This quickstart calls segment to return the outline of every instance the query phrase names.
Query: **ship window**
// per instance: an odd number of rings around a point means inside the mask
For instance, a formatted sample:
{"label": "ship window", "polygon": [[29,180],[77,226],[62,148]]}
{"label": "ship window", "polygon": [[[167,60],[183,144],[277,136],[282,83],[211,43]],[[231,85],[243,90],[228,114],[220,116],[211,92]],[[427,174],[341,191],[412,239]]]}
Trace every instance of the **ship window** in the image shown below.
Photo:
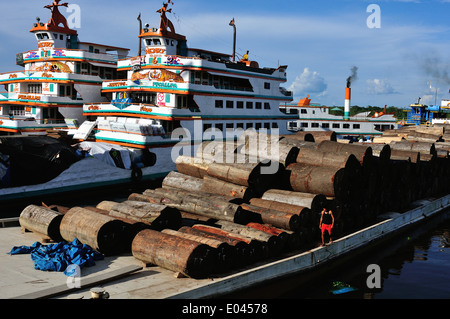
{"label": "ship window", "polygon": [[203,124],[203,131],[205,131],[212,128],[212,124]]}
{"label": "ship window", "polygon": [[246,105],[247,110],[248,109],[252,109],[253,107],[253,102],[247,102]]}
{"label": "ship window", "polygon": [[152,45],[152,41],[153,40],[149,39],[144,40],[146,41],[146,45],[148,46]]}
{"label": "ship window", "polygon": [[270,103],[266,103],[268,102],[264,103],[264,109],[270,109]]}
{"label": "ship window", "polygon": [[332,128],[340,128],[340,124],[338,123],[333,123],[332,126]]}
{"label": "ship window", "polygon": [[307,110],[305,109],[301,109],[301,114],[307,114]]}
{"label": "ship window", "polygon": [[42,38],[43,39],[49,39],[49,34],[47,33],[43,33],[41,34]]}
{"label": "ship window", "polygon": [[353,129],[360,129],[360,124],[353,124]]}
{"label": "ship window", "polygon": [[322,128],[329,128],[329,123],[322,123]]}
{"label": "ship window", "polygon": [[234,106],[234,102],[232,101],[227,100],[226,103],[226,108],[233,108]]}
{"label": "ship window", "polygon": [[314,128],[318,128],[319,127],[319,123],[311,123],[311,127]]}
{"label": "ship window", "polygon": [[260,102],[256,102],[255,105],[255,109],[261,109],[262,107],[262,103]]}
{"label": "ship window", "polygon": [[264,123],[264,128],[268,130],[270,129],[270,123]]}
{"label": "ship window", "polygon": [[218,108],[223,108],[223,100],[216,100],[215,103],[215,107]]}
{"label": "ship window", "polygon": [[219,123],[217,124],[215,124],[215,128],[218,130],[223,131],[223,124]]}
{"label": "ship window", "polygon": [[25,115],[25,108],[24,106],[16,105],[11,105],[10,108],[10,114],[11,112],[13,116],[16,116]]}
{"label": "ship window", "polygon": [[41,94],[42,92],[42,85],[40,84],[29,84],[28,87],[28,93],[32,93]]}
{"label": "ship window", "polygon": [[274,122],[272,124],[272,128],[278,128],[278,123]]}
{"label": "ship window", "polygon": [[257,130],[261,129],[262,125],[261,123],[255,123],[255,129]]}
{"label": "ship window", "polygon": [[270,82],[265,82],[264,85],[265,90],[266,89],[270,89]]}
{"label": "ship window", "polygon": [[246,129],[253,128],[253,123],[246,123]]}
{"label": "ship window", "polygon": [[309,123],[305,122],[302,122],[301,125],[301,127],[308,128],[309,127]]}
{"label": "ship window", "polygon": [[237,106],[235,107],[242,109],[244,106],[244,102],[242,101],[237,101]]}
{"label": "ship window", "polygon": [[226,123],[226,129],[228,130],[232,129],[230,130],[234,129],[234,124],[232,123]]}
{"label": "ship window", "polygon": [[343,124],[343,128],[345,129],[349,129],[350,128],[350,124]]}
{"label": "ship window", "polygon": [[236,128],[244,128],[244,124],[242,123],[237,123],[236,126]]}
{"label": "ship window", "polygon": [[161,45],[161,43],[160,39],[153,39],[154,46],[155,45]]}

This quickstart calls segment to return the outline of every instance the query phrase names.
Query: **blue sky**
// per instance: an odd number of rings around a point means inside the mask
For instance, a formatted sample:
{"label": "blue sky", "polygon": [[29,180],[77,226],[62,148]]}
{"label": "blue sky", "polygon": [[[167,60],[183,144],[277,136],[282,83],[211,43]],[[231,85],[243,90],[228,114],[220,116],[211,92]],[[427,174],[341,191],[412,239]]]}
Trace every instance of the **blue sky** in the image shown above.
{"label": "blue sky", "polygon": [[[344,104],[344,88],[352,66],[358,66],[358,77],[352,84],[352,105],[366,106],[370,105],[406,107],[421,97],[425,103],[434,104],[437,89],[437,101],[449,98],[450,78],[448,71],[450,60],[449,24],[450,0],[317,0],[313,1],[231,0],[224,2],[205,0],[174,0],[173,11],[169,16],[178,32],[187,36],[188,46],[227,53],[232,53],[232,28],[227,24],[234,16],[237,28],[237,50],[240,55],[250,50],[250,59],[257,60],[262,67],[275,67],[279,65],[288,65],[288,79],[284,86],[294,92],[295,101],[309,94],[313,102],[331,106]],[[132,56],[136,54],[138,46],[137,33],[138,27],[137,16],[141,12],[143,22],[157,27],[160,16],[155,12],[162,4],[162,0],[105,1],[69,0],[81,7],[81,26],[78,30],[80,40],[130,48]],[[44,23],[49,20],[50,11],[42,8],[52,0],[14,0],[0,3],[3,26],[0,31],[0,72],[21,70],[15,63],[15,54],[37,48],[36,42],[29,30],[38,15]],[[367,20],[374,12],[366,12],[371,3],[379,6],[380,28],[368,28]],[[64,7],[61,11],[69,16]]]}

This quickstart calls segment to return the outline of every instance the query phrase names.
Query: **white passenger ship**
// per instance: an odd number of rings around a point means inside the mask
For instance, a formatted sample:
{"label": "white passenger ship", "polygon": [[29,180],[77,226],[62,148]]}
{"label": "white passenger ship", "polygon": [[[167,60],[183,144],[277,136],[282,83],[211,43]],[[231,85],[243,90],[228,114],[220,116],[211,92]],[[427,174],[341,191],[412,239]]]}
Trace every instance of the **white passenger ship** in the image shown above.
{"label": "white passenger ship", "polygon": [[[159,172],[161,167],[174,168],[173,160],[169,156],[173,146],[179,142],[178,133],[185,131],[188,142],[199,143],[206,139],[237,138],[238,132],[251,128],[257,130],[264,129],[270,133],[274,130],[280,134],[288,134],[287,122],[297,117],[282,113],[279,108],[279,104],[292,102],[292,93],[279,86],[286,81],[286,65],[275,68],[261,68],[256,61],[245,60],[235,61],[235,54],[226,54],[188,47],[186,37],[177,33],[167,15],[169,2],[165,4],[156,12],[160,13],[160,26],[152,29],[147,25],[141,29],[139,36],[143,44],[143,55],[118,61],[118,70],[128,72],[128,78],[121,80],[103,81],[102,93],[111,100],[107,103],[92,103],[84,105],[84,114],[89,119],[74,133],[74,138],[114,144],[135,149],[150,150],[156,157],[155,169]],[[177,129],[181,129],[175,135],[172,139],[173,132]]]}
{"label": "white passenger ship", "polygon": [[[298,117],[280,112],[279,104],[293,102],[292,94],[280,86],[286,82],[286,66],[271,68],[260,67],[257,62],[246,59],[236,60],[234,51],[232,55],[188,47],[186,37],[175,32],[174,26],[167,17],[169,1],[157,11],[160,15],[160,25],[154,29],[146,25],[140,28],[139,56],[117,60],[115,72],[126,75],[120,80],[114,79],[102,81],[100,93],[96,91],[96,101],[83,101],[82,115],[88,118],[78,128],[68,130],[69,136],[79,143],[79,150],[88,157],[76,162],[54,179],[44,184],[30,185],[25,188],[4,188],[0,193],[0,200],[16,200],[28,195],[38,197],[48,193],[64,192],[133,183],[138,184],[163,177],[177,168],[175,161],[178,155],[195,152],[195,147],[205,140],[237,139],[244,130],[251,128],[271,133],[289,134],[287,122]],[[75,73],[66,74],[71,80],[81,75]],[[79,51],[83,58],[91,57],[90,53]],[[43,32],[44,27],[40,25],[34,28],[36,32]],[[66,55],[78,52],[73,50],[63,50]],[[100,82],[98,76],[86,75],[85,80],[90,76]],[[57,72],[50,72],[54,76],[62,76]],[[82,83],[73,86],[78,90]],[[101,96],[105,96],[108,101],[102,100]],[[35,54],[42,54],[40,49]],[[85,63],[94,62],[88,59]]]}
{"label": "white passenger ship", "polygon": [[7,92],[0,93],[0,135],[44,135],[50,129],[74,128],[85,120],[82,108],[85,103],[107,101],[101,94],[102,80],[124,77],[117,71],[117,60],[127,56],[129,49],[80,41],[76,30],[70,29],[65,18],[58,9],[60,1],[54,1],[52,5],[47,6],[52,12],[51,18],[48,23],[42,23],[38,17],[30,31],[36,38],[38,45],[38,49],[16,54],[16,64],[25,68],[23,71],[11,72],[0,74],[0,85],[4,85]]}
{"label": "white passenger ship", "polygon": [[[386,111],[377,113],[370,117],[368,112],[361,113],[353,116],[349,116],[349,102],[346,102],[348,111],[345,112],[344,116],[334,115],[329,113],[331,108],[326,106],[316,105],[311,104],[309,96],[297,102],[299,104],[288,104],[280,105],[280,109],[287,114],[295,114],[299,117],[294,121],[289,121],[289,130],[294,132],[299,131],[335,131],[337,136],[341,138],[346,137],[366,136],[370,137],[382,135],[382,131],[396,129],[400,126],[393,114],[387,114]],[[347,93],[347,100],[349,100],[350,95]]]}

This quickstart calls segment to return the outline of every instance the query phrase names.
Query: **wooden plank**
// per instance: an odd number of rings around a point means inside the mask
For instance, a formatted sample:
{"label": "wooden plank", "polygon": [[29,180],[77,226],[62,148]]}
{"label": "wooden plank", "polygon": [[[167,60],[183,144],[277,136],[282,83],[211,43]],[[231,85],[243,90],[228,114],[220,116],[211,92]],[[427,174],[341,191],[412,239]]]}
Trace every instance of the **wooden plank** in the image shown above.
{"label": "wooden plank", "polygon": [[135,265],[131,265],[125,267],[96,276],[91,278],[81,279],[79,287],[69,287],[69,285],[65,284],[42,290],[23,295],[18,296],[11,299],[41,299],[50,298],[55,296],[73,292],[77,290],[87,289],[89,287],[121,278],[142,269],[142,266]]}

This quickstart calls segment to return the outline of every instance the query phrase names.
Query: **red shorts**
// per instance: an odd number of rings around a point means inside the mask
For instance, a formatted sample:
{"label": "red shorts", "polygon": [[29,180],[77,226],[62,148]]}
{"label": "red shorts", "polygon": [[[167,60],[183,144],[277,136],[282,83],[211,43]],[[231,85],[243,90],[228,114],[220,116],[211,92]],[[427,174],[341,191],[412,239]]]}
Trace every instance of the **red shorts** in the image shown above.
{"label": "red shorts", "polygon": [[326,229],[331,236],[331,228],[332,230],[331,226],[333,225],[329,224],[322,224],[322,229],[321,227],[322,234]]}

